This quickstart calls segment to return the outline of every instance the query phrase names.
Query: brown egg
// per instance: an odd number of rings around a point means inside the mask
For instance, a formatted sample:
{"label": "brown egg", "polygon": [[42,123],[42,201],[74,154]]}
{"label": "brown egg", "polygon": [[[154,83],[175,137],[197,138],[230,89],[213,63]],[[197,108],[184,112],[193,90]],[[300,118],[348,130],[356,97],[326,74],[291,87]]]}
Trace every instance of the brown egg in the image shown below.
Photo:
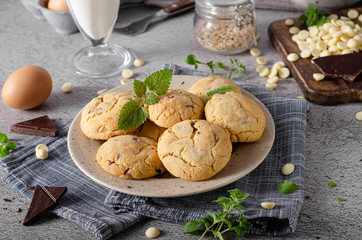
{"label": "brown egg", "polygon": [[39,105],[45,101],[51,93],[52,87],[52,81],[51,77],[47,71],[43,68],[38,66],[25,66],[16,70],[8,77],[3,86],[2,91],[2,98],[6,105],[13,108],[20,109],[24,110],[33,108]]}
{"label": "brown egg", "polygon": [[65,0],[49,0],[47,5],[48,9],[55,11],[69,11],[68,7]]}

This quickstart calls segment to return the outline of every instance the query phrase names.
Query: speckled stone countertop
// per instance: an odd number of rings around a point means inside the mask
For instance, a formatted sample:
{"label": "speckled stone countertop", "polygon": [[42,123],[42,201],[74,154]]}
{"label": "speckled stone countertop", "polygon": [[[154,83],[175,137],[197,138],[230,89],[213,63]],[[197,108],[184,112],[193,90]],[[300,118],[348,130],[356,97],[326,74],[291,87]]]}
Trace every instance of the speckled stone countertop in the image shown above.
{"label": "speckled stone countertop", "polygon": [[[355,119],[355,113],[362,110],[362,102],[328,106],[311,104],[307,125],[305,202],[301,211],[296,232],[288,236],[274,239],[360,239],[362,215],[361,171],[362,167],[362,122]],[[96,96],[97,91],[105,88],[109,89],[120,85],[121,76],[101,80],[81,78],[72,74],[68,66],[69,59],[74,53],[87,44],[80,33],[69,35],[62,35],[56,32],[48,22],[35,19],[23,6],[20,1],[0,0],[0,77],[1,87],[9,75],[16,69],[25,65],[39,65],[48,70],[53,78],[53,92],[45,103],[35,109],[24,111],[11,109],[0,100],[0,131],[6,133],[13,142],[26,137],[22,134],[10,133],[9,128],[14,123],[46,114],[56,121],[64,121],[73,119],[83,106]],[[140,68],[133,68],[136,78],[141,79],[150,73],[160,69],[166,62],[185,66],[184,57],[193,52],[199,59],[222,61],[226,61],[225,56],[207,52],[200,48],[193,38],[193,11],[152,25],[146,33],[135,36],[126,36],[113,32],[109,43],[119,43],[133,50],[139,58],[145,60],[145,65]],[[25,227],[21,224],[30,202],[16,193],[1,181],[0,183],[0,219],[1,239],[92,239],[91,235],[72,222],[50,215],[46,215],[31,227]],[[162,233],[158,239],[197,239],[197,237],[183,234],[183,225],[174,224],[150,219],[138,224],[117,235],[112,239],[146,239],[145,234],[146,229],[151,226],[158,227]],[[267,27],[274,20],[291,17],[296,17],[299,13],[257,10],[258,23],[261,39],[258,46],[266,60],[273,62],[281,59],[267,37]],[[255,71],[257,64],[254,58],[247,52],[235,56],[241,58],[248,71],[242,74],[241,78],[234,77],[234,80],[264,86],[266,78],[260,78]],[[280,81],[276,90],[292,97],[296,97],[302,95],[295,81],[291,78]],[[72,82],[74,86],[73,92],[69,94],[62,93],[61,86],[66,82]],[[338,183],[338,187],[330,188],[327,183],[332,180]],[[268,239],[265,237],[251,236],[247,239]],[[341,203],[337,201],[337,197],[346,198],[345,202]],[[125,21],[125,15],[120,15],[119,22]],[[0,177],[5,176],[5,171],[0,168]],[[12,202],[5,202],[3,198],[12,199]],[[18,207],[24,210],[17,213]],[[200,70],[209,71],[201,66]]]}

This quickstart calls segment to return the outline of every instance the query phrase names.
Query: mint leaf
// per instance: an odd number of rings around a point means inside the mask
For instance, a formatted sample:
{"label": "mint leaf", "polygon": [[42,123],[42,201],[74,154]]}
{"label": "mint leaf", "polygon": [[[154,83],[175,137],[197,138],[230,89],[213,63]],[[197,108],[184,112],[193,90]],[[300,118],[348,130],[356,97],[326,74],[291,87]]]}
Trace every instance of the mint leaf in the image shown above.
{"label": "mint leaf", "polygon": [[[10,154],[10,151],[16,148],[16,143],[9,141],[8,136],[7,138],[6,134],[0,132],[0,158],[2,158]],[[6,145],[3,145],[4,144]]]}
{"label": "mint leaf", "polygon": [[152,105],[158,103],[158,99],[159,100],[157,96],[152,92],[146,93],[146,95],[143,99],[142,97],[142,103],[148,105]]}
{"label": "mint leaf", "polygon": [[129,130],[139,126],[145,122],[147,120],[148,114],[147,110],[143,107],[141,107],[140,103],[134,100],[130,100],[125,104],[124,104],[120,112],[118,122],[118,126],[119,130]]}
{"label": "mint leaf", "polygon": [[346,200],[344,199],[339,197],[336,199],[340,202],[344,202]]}
{"label": "mint leaf", "polygon": [[133,90],[135,94],[138,98],[142,98],[145,94],[147,90],[147,88],[144,82],[143,82],[139,80],[134,80],[133,85]]}
{"label": "mint leaf", "polygon": [[153,73],[147,77],[146,78],[144,82],[147,87],[150,91],[154,91],[157,95],[161,96],[165,94],[166,94],[170,85],[172,76],[173,74],[173,70],[171,69],[165,69]]}
{"label": "mint leaf", "polygon": [[223,86],[208,92],[207,95],[210,97],[218,93],[225,93],[233,90],[237,88],[236,87],[230,86]]}
{"label": "mint leaf", "polygon": [[7,135],[0,132],[0,143],[5,143],[9,142],[8,137],[6,136]]}
{"label": "mint leaf", "polygon": [[196,64],[200,63],[201,63],[201,62],[197,60],[195,56],[192,54],[191,54],[187,56],[184,61],[186,61],[184,62],[190,65],[194,65],[195,69],[199,68],[198,67],[198,65]]}
{"label": "mint leaf", "polygon": [[215,68],[218,69],[220,69],[225,70],[225,66],[223,62],[216,62],[215,64]]}
{"label": "mint leaf", "polygon": [[326,11],[322,10],[316,9],[313,4],[309,4],[308,9],[306,12],[299,16],[298,20],[305,23],[308,27],[315,25],[322,26],[328,17],[327,16],[328,13]]}
{"label": "mint leaf", "polygon": [[213,202],[217,202],[219,205],[225,209],[228,208],[231,204],[231,199],[227,197],[219,197],[218,199]]}
{"label": "mint leaf", "polygon": [[328,184],[329,187],[336,187],[337,185],[337,183],[333,181],[330,181]]}
{"label": "mint leaf", "polygon": [[186,223],[184,229],[184,233],[191,233],[197,230],[203,223],[202,221],[198,220],[190,220],[190,221]]}
{"label": "mint leaf", "polygon": [[210,68],[208,69],[210,69],[212,74],[214,74],[213,61],[210,61],[205,64]]}
{"label": "mint leaf", "polygon": [[297,190],[299,188],[298,185],[291,181],[287,180],[286,179],[283,183],[279,184],[279,189],[282,194],[290,194]]}

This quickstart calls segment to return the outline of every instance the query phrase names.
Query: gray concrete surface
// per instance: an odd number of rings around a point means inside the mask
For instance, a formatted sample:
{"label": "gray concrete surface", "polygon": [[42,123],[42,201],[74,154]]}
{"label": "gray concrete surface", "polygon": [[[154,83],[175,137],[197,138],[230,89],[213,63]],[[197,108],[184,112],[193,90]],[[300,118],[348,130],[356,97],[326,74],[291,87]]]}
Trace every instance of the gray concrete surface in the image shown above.
{"label": "gray concrete surface", "polygon": [[[303,206],[295,233],[278,239],[361,239],[362,205],[361,177],[362,167],[362,122],[355,120],[355,112],[362,111],[362,103],[350,103],[336,106],[323,106],[312,104],[308,118],[306,156],[306,199]],[[45,114],[58,121],[72,119],[75,115],[100,89],[118,87],[121,77],[98,80],[77,77],[69,71],[68,62],[71,55],[87,44],[80,33],[69,35],[61,35],[55,32],[47,22],[36,20],[18,1],[0,0],[0,85],[2,86],[9,74],[19,67],[26,65],[39,65],[48,70],[52,76],[54,85],[52,94],[44,104],[32,110],[22,111],[9,108],[0,100],[0,131],[5,133],[14,141],[22,139],[24,135],[9,132],[9,128],[13,123]],[[200,49],[193,38],[192,31],[193,13],[190,12],[151,26],[148,32],[134,37],[115,33],[111,36],[110,43],[119,43],[131,49],[146,62],[145,66],[134,70],[136,78],[142,78],[152,72],[161,68],[164,63],[173,63],[185,66],[183,59],[191,53],[204,60],[226,60],[225,56],[213,54]],[[1,182],[0,187],[0,239],[92,239],[91,235],[69,221],[50,215],[45,216],[35,226],[25,227],[20,223],[24,218],[29,202]],[[197,239],[197,237],[182,234],[184,226],[150,219],[142,222],[117,235],[112,239],[146,239],[144,232],[150,226],[158,227],[162,233],[159,239]],[[267,60],[273,62],[281,59],[267,38],[267,25],[278,19],[297,16],[298,13],[257,10],[259,31],[261,38],[258,46]],[[234,56],[242,59],[248,70],[241,78],[234,78],[235,81],[241,81],[263,86],[266,80],[258,77],[255,71],[256,64],[255,58],[246,53]],[[276,91],[295,97],[302,95],[295,81],[291,79],[281,80]],[[74,91],[69,94],[62,94],[61,85],[67,81],[74,83]],[[336,181],[339,185],[333,189],[327,185],[330,180]],[[337,202],[337,196],[347,199],[344,203]],[[268,239],[265,237],[251,236],[247,239]],[[13,202],[4,202],[3,198],[13,199]],[[0,169],[0,177],[5,175],[4,169]],[[120,16],[121,25],[126,20]],[[24,209],[21,213],[16,212],[18,208]],[[207,67],[200,69],[207,71]]]}

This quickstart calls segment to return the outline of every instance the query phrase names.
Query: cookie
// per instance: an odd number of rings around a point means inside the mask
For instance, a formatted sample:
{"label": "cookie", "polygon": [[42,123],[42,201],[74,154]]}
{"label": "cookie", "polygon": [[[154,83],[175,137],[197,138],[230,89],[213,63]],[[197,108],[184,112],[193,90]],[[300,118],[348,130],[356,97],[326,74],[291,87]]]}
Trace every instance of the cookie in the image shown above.
{"label": "cookie", "polygon": [[236,87],[235,92],[242,94],[242,93],[239,87],[231,80],[227,78],[219,76],[212,76],[204,78],[203,78],[199,80],[193,85],[191,87],[188,91],[188,92],[192,93],[201,99],[205,105],[208,99],[207,93],[212,90],[225,86],[231,86]]}
{"label": "cookie", "polygon": [[145,123],[140,126],[136,131],[131,134],[137,136],[152,138],[151,139],[157,142],[159,138],[166,129],[167,128],[164,128],[160,127],[148,119]]}
{"label": "cookie", "polygon": [[102,140],[106,140],[112,137],[128,133],[133,132],[136,128],[129,130],[119,130],[117,125],[118,121],[119,114],[123,105],[127,102],[132,99],[140,102],[140,100],[130,93],[115,92],[104,95],[93,99],[86,105],[82,111],[81,124],[81,130],[88,138]]}
{"label": "cookie", "polygon": [[104,170],[119,177],[129,179],[142,179],[149,178],[162,173],[166,171],[158,156],[157,149],[157,143],[149,138],[130,135],[123,135],[121,136],[113,137],[105,142],[98,150],[96,157],[97,161]]}
{"label": "cookie", "polygon": [[221,127],[229,131],[231,135],[231,142],[253,142],[259,140],[263,134],[266,122],[264,113],[260,107],[251,99],[235,92],[229,92],[224,94],[216,94],[208,101],[205,107],[205,114],[206,120],[216,124]]}
{"label": "cookie", "polygon": [[229,133],[220,127],[205,120],[186,120],[174,125],[163,133],[158,143],[158,153],[162,162],[168,171],[174,176],[193,181],[201,181],[212,177],[224,168],[230,159],[232,150],[232,145]]}
{"label": "cookie", "polygon": [[179,122],[186,120],[195,119],[201,119],[203,116],[204,105],[200,99],[193,94],[183,90],[177,89],[170,89],[167,93],[159,98],[159,102],[153,105],[145,105],[145,107],[148,111],[149,115],[148,118],[152,121],[159,126],[164,128],[168,128]]}

